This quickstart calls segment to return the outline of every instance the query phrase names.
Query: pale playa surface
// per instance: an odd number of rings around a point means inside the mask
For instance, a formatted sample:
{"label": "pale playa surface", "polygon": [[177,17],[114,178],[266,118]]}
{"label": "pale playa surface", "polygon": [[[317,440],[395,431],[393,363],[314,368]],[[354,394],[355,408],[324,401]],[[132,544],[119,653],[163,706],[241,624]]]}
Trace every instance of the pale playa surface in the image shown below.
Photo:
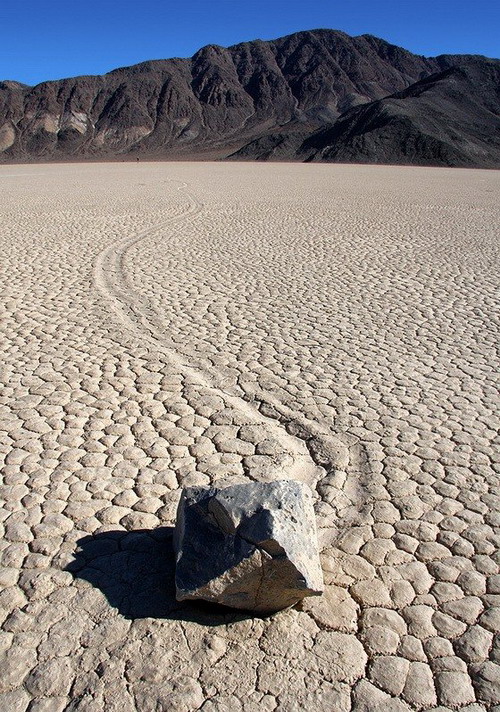
{"label": "pale playa surface", "polygon": [[[0,709],[19,712],[100,711],[351,710],[496,709],[499,650],[492,637],[499,626],[497,380],[498,317],[495,289],[498,278],[499,172],[359,166],[131,163],[0,167],[3,385],[0,402],[4,488],[1,594],[2,648]],[[265,620],[175,602],[170,538],[180,486],[244,481],[251,477],[260,480],[284,477],[306,480],[318,494],[316,509],[327,590],[324,596]]]}

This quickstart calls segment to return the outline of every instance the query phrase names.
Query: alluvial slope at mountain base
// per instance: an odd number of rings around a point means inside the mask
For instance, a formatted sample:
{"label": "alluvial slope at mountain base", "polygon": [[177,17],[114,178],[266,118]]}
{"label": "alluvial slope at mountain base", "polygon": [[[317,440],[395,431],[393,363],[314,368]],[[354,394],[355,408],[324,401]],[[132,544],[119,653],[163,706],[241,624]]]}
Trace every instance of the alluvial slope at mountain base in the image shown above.
{"label": "alluvial slope at mountain base", "polygon": [[[129,155],[154,157],[227,156],[231,154],[237,158],[338,160],[384,162],[443,162],[455,165],[500,164],[495,155],[488,161],[483,160],[484,148],[465,151],[469,159],[463,160],[462,151],[439,150],[414,136],[422,130],[417,119],[421,99],[408,89],[421,80],[455,66],[468,66],[477,60],[468,56],[421,57],[367,34],[356,38],[331,29],[301,32],[269,42],[258,40],[224,48],[210,44],[188,59],[155,60],[116,70],[102,76],[86,76],[46,82],[31,88],[13,81],[0,82],[0,160],[110,158]],[[364,114],[379,109],[357,108],[396,94],[398,103],[410,104],[409,115],[413,125],[407,130],[395,121],[386,122],[380,151],[380,138],[349,142],[341,131],[355,120],[357,134],[365,136]],[[460,104],[455,127],[461,137],[461,117],[469,124],[475,121],[474,107],[470,102],[463,110]],[[491,116],[484,117],[481,141],[488,143],[489,129],[496,130]],[[439,98],[434,120],[447,122],[448,105],[441,106]],[[316,135],[297,152],[303,141],[319,130],[325,131],[320,140]],[[408,148],[398,152],[397,145],[409,134]],[[322,141],[337,140],[337,129],[342,134],[338,148]],[[342,114],[342,120],[335,129],[331,128]]]}

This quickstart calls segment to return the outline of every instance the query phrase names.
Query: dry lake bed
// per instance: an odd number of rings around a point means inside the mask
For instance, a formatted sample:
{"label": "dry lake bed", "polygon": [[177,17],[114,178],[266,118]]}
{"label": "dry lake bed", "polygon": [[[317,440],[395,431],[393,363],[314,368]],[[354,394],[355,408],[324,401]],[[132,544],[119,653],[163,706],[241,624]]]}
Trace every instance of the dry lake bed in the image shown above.
{"label": "dry lake bed", "polygon": [[[1,638],[0,709],[4,712],[192,712],[237,712],[462,710],[472,712],[500,709],[499,645],[494,636],[500,629],[498,389],[498,241],[500,229],[500,172],[375,166],[140,162],[140,163],[0,166],[1,371],[0,418],[2,473],[0,614]],[[175,600],[171,538],[180,487],[271,480],[283,478],[305,481],[313,490],[326,593],[267,619]]]}

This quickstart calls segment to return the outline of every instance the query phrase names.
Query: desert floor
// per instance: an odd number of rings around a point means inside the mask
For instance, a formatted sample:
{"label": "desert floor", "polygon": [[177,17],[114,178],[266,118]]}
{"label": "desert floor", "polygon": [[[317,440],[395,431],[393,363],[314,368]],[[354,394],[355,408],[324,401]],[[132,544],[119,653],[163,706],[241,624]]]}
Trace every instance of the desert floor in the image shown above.
{"label": "desert floor", "polygon": [[[497,305],[500,172],[363,166],[249,164],[121,163],[0,167],[2,306],[0,425],[3,468],[0,710],[7,712],[105,712],[374,711],[500,709],[499,648],[493,639],[500,626],[498,443],[498,316]],[[175,602],[171,535],[180,488],[192,484],[221,484],[280,478],[306,480],[317,494],[316,511],[326,593],[267,619]]]}

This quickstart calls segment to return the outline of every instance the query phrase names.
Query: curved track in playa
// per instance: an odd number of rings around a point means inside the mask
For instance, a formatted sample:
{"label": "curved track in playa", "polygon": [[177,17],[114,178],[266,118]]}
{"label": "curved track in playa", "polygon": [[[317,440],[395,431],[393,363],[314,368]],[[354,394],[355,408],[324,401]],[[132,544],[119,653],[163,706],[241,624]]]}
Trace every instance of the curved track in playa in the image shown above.
{"label": "curved track in playa", "polygon": [[[488,712],[498,706],[499,618],[498,428],[494,346],[498,333],[493,274],[498,263],[498,173],[374,167],[111,164],[107,166],[50,166],[6,169],[0,269],[5,297],[2,307],[2,389],[0,396],[2,476],[0,709],[33,712],[280,711],[405,712],[426,710]],[[316,509],[326,586],[325,595],[265,620],[175,602],[170,536],[181,486],[271,479],[279,476],[303,479],[317,489]]]}
{"label": "curved track in playa", "polygon": [[[269,393],[254,387],[249,394],[236,383],[225,382],[224,373],[200,364],[193,366],[186,357],[182,357],[174,342],[165,336],[166,325],[144,297],[136,291],[132,280],[128,279],[125,264],[128,252],[139,244],[156,235],[168,236],[168,227],[174,223],[188,229],[191,218],[203,212],[203,205],[189,192],[187,183],[180,183],[176,190],[182,191],[188,200],[188,207],[184,212],[108,247],[101,252],[95,261],[95,285],[117,315],[128,328],[140,333],[142,338],[154,349],[163,351],[171,363],[205,387],[211,389],[226,402],[228,406],[246,415],[253,421],[264,425],[266,434],[262,439],[274,439],[281,444],[280,452],[288,456],[284,462],[255,462],[251,468],[246,468],[245,473],[250,479],[282,476],[303,481],[315,488],[330,475],[338,475],[340,470],[353,469],[353,464],[361,465],[364,459],[356,438],[350,438],[351,448],[320,423],[309,420],[299,411],[294,411]],[[259,410],[264,405],[270,407],[278,420],[301,436],[296,437],[287,433],[284,426],[279,426]],[[356,507],[361,507],[363,494],[356,477],[362,473],[356,468],[351,490],[357,494]],[[339,486],[330,481],[329,486],[334,489]]]}
{"label": "curved track in playa", "polygon": [[[222,389],[216,389],[211,382],[211,376],[200,368],[194,368],[176,351],[175,346],[164,334],[165,327],[148,304],[134,289],[127,276],[124,264],[128,250],[155,234],[164,233],[171,223],[189,223],[190,217],[197,215],[203,210],[203,205],[194,199],[187,191],[188,186],[182,182],[177,190],[183,190],[189,201],[189,206],[183,213],[133,236],[126,238],[102,251],[96,260],[95,267],[95,283],[98,290],[111,305],[118,317],[131,329],[139,332],[142,338],[155,349],[163,350],[171,363],[206,387],[214,389],[230,406],[243,412],[258,422],[264,420],[272,427],[271,420],[263,418],[259,411],[237,395]],[[298,448],[293,438],[289,437],[287,444],[291,457],[295,453],[304,455],[303,448]],[[303,468],[305,463],[301,460],[297,464],[299,469]],[[294,477],[295,462],[289,476]],[[277,433],[269,432],[270,437]],[[315,477],[313,471],[310,476]]]}

